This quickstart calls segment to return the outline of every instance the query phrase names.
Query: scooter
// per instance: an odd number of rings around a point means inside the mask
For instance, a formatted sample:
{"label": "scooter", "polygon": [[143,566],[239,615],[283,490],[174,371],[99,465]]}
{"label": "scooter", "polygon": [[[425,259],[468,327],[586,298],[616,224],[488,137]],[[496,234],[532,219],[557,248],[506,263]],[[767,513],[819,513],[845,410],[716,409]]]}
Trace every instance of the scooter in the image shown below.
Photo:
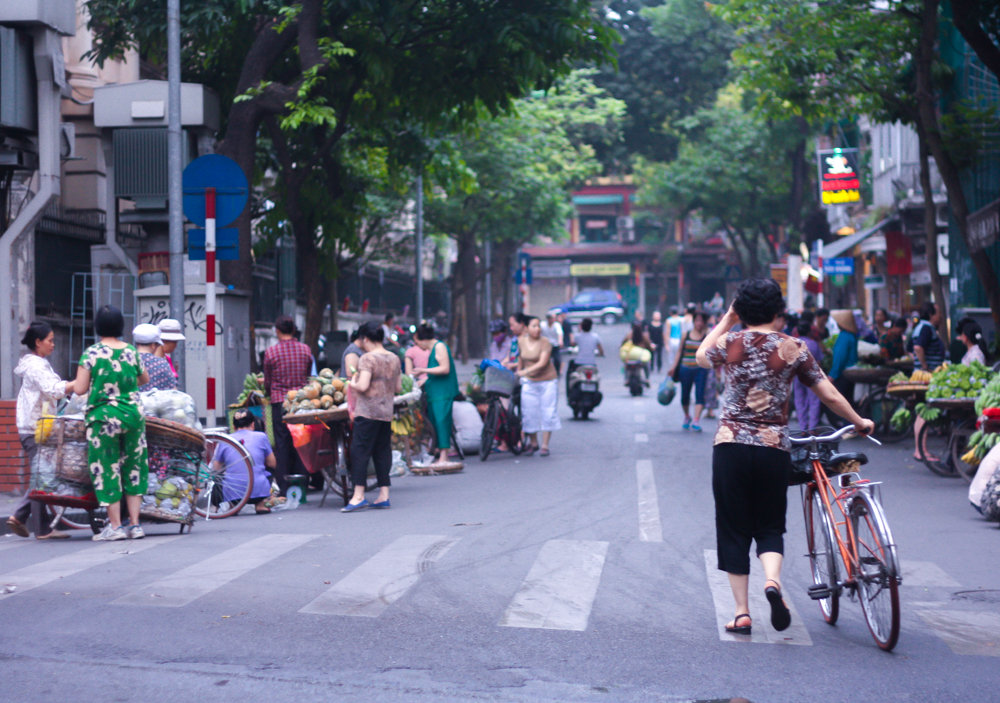
{"label": "scooter", "polygon": [[588,419],[589,413],[601,403],[603,397],[599,389],[600,376],[597,367],[593,365],[585,364],[575,367],[569,378],[569,385],[567,395],[569,405],[573,412],[574,419]]}
{"label": "scooter", "polygon": [[627,360],[625,364],[626,383],[632,396],[642,396],[644,388],[649,384],[645,377],[645,363],[637,360]]}

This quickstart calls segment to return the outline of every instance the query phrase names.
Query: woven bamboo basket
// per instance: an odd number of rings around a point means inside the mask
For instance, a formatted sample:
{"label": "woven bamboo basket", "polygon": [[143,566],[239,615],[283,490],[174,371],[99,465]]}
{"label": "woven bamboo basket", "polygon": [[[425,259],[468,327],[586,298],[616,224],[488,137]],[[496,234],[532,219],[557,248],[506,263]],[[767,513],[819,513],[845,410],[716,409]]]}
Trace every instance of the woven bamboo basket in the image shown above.
{"label": "woven bamboo basket", "polygon": [[147,443],[150,448],[160,448],[187,451],[202,452],[205,448],[205,435],[200,431],[172,421],[148,416],[145,418]]}

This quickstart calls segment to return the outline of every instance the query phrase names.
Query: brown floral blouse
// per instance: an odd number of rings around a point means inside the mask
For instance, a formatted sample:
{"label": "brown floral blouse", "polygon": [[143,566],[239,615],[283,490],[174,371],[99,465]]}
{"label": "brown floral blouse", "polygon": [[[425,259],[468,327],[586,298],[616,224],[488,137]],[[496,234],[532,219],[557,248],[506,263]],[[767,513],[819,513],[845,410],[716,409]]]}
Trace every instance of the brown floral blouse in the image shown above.
{"label": "brown floral blouse", "polygon": [[734,443],[770,447],[788,451],[788,400],[791,393],[791,380],[796,377],[807,387],[811,387],[823,380],[825,375],[802,341],[778,332],[741,331],[727,334],[719,339],[715,347],[708,350],[707,357],[715,367],[726,366],[726,389],[714,444]]}

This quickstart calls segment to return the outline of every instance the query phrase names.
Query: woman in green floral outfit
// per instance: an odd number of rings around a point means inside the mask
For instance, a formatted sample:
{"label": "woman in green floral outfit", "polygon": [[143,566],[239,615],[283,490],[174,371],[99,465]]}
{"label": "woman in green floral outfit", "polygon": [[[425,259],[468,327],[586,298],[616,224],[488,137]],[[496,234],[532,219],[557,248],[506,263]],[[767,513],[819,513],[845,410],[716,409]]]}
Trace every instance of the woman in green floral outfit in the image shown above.
{"label": "woman in green floral outfit", "polygon": [[[145,537],[139,522],[140,499],[147,489],[149,471],[144,417],[139,406],[137,388],[149,381],[135,347],[117,339],[123,334],[124,320],[121,311],[107,304],[99,310],[95,319],[95,331],[100,341],[87,349],[81,357],[74,389],[78,395],[88,394],[86,416],[88,459],[96,496],[101,504],[107,506],[109,523],[100,534],[93,536],[94,541],[111,541]],[[130,519],[130,534],[122,528],[120,501],[124,490]]]}

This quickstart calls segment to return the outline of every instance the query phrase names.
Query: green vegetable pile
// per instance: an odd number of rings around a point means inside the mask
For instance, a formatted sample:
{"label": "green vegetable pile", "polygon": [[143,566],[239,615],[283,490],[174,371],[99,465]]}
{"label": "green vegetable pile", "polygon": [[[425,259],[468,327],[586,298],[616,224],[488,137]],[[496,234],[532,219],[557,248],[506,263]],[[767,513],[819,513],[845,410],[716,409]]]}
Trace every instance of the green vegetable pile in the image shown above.
{"label": "green vegetable pile", "polygon": [[977,398],[990,380],[992,374],[990,369],[981,363],[975,361],[968,365],[957,364],[943,367],[934,373],[927,392],[927,399],[944,399]]}
{"label": "green vegetable pile", "polygon": [[899,372],[890,378],[888,382],[890,384],[903,383],[907,383],[909,380],[909,376],[903,372]]}
{"label": "green vegetable pile", "polygon": [[402,375],[401,380],[402,392],[404,395],[412,392],[414,384],[414,380],[412,376],[406,375]]}
{"label": "green vegetable pile", "polygon": [[266,393],[263,386],[264,379],[263,374],[255,374],[251,373],[246,375],[242,391],[236,402],[237,405],[244,406],[251,394],[257,394],[261,400],[266,399]]}
{"label": "green vegetable pile", "polygon": [[987,383],[982,392],[980,393],[975,405],[977,416],[981,416],[986,408],[995,407],[1000,407],[1000,375],[996,375]]}

